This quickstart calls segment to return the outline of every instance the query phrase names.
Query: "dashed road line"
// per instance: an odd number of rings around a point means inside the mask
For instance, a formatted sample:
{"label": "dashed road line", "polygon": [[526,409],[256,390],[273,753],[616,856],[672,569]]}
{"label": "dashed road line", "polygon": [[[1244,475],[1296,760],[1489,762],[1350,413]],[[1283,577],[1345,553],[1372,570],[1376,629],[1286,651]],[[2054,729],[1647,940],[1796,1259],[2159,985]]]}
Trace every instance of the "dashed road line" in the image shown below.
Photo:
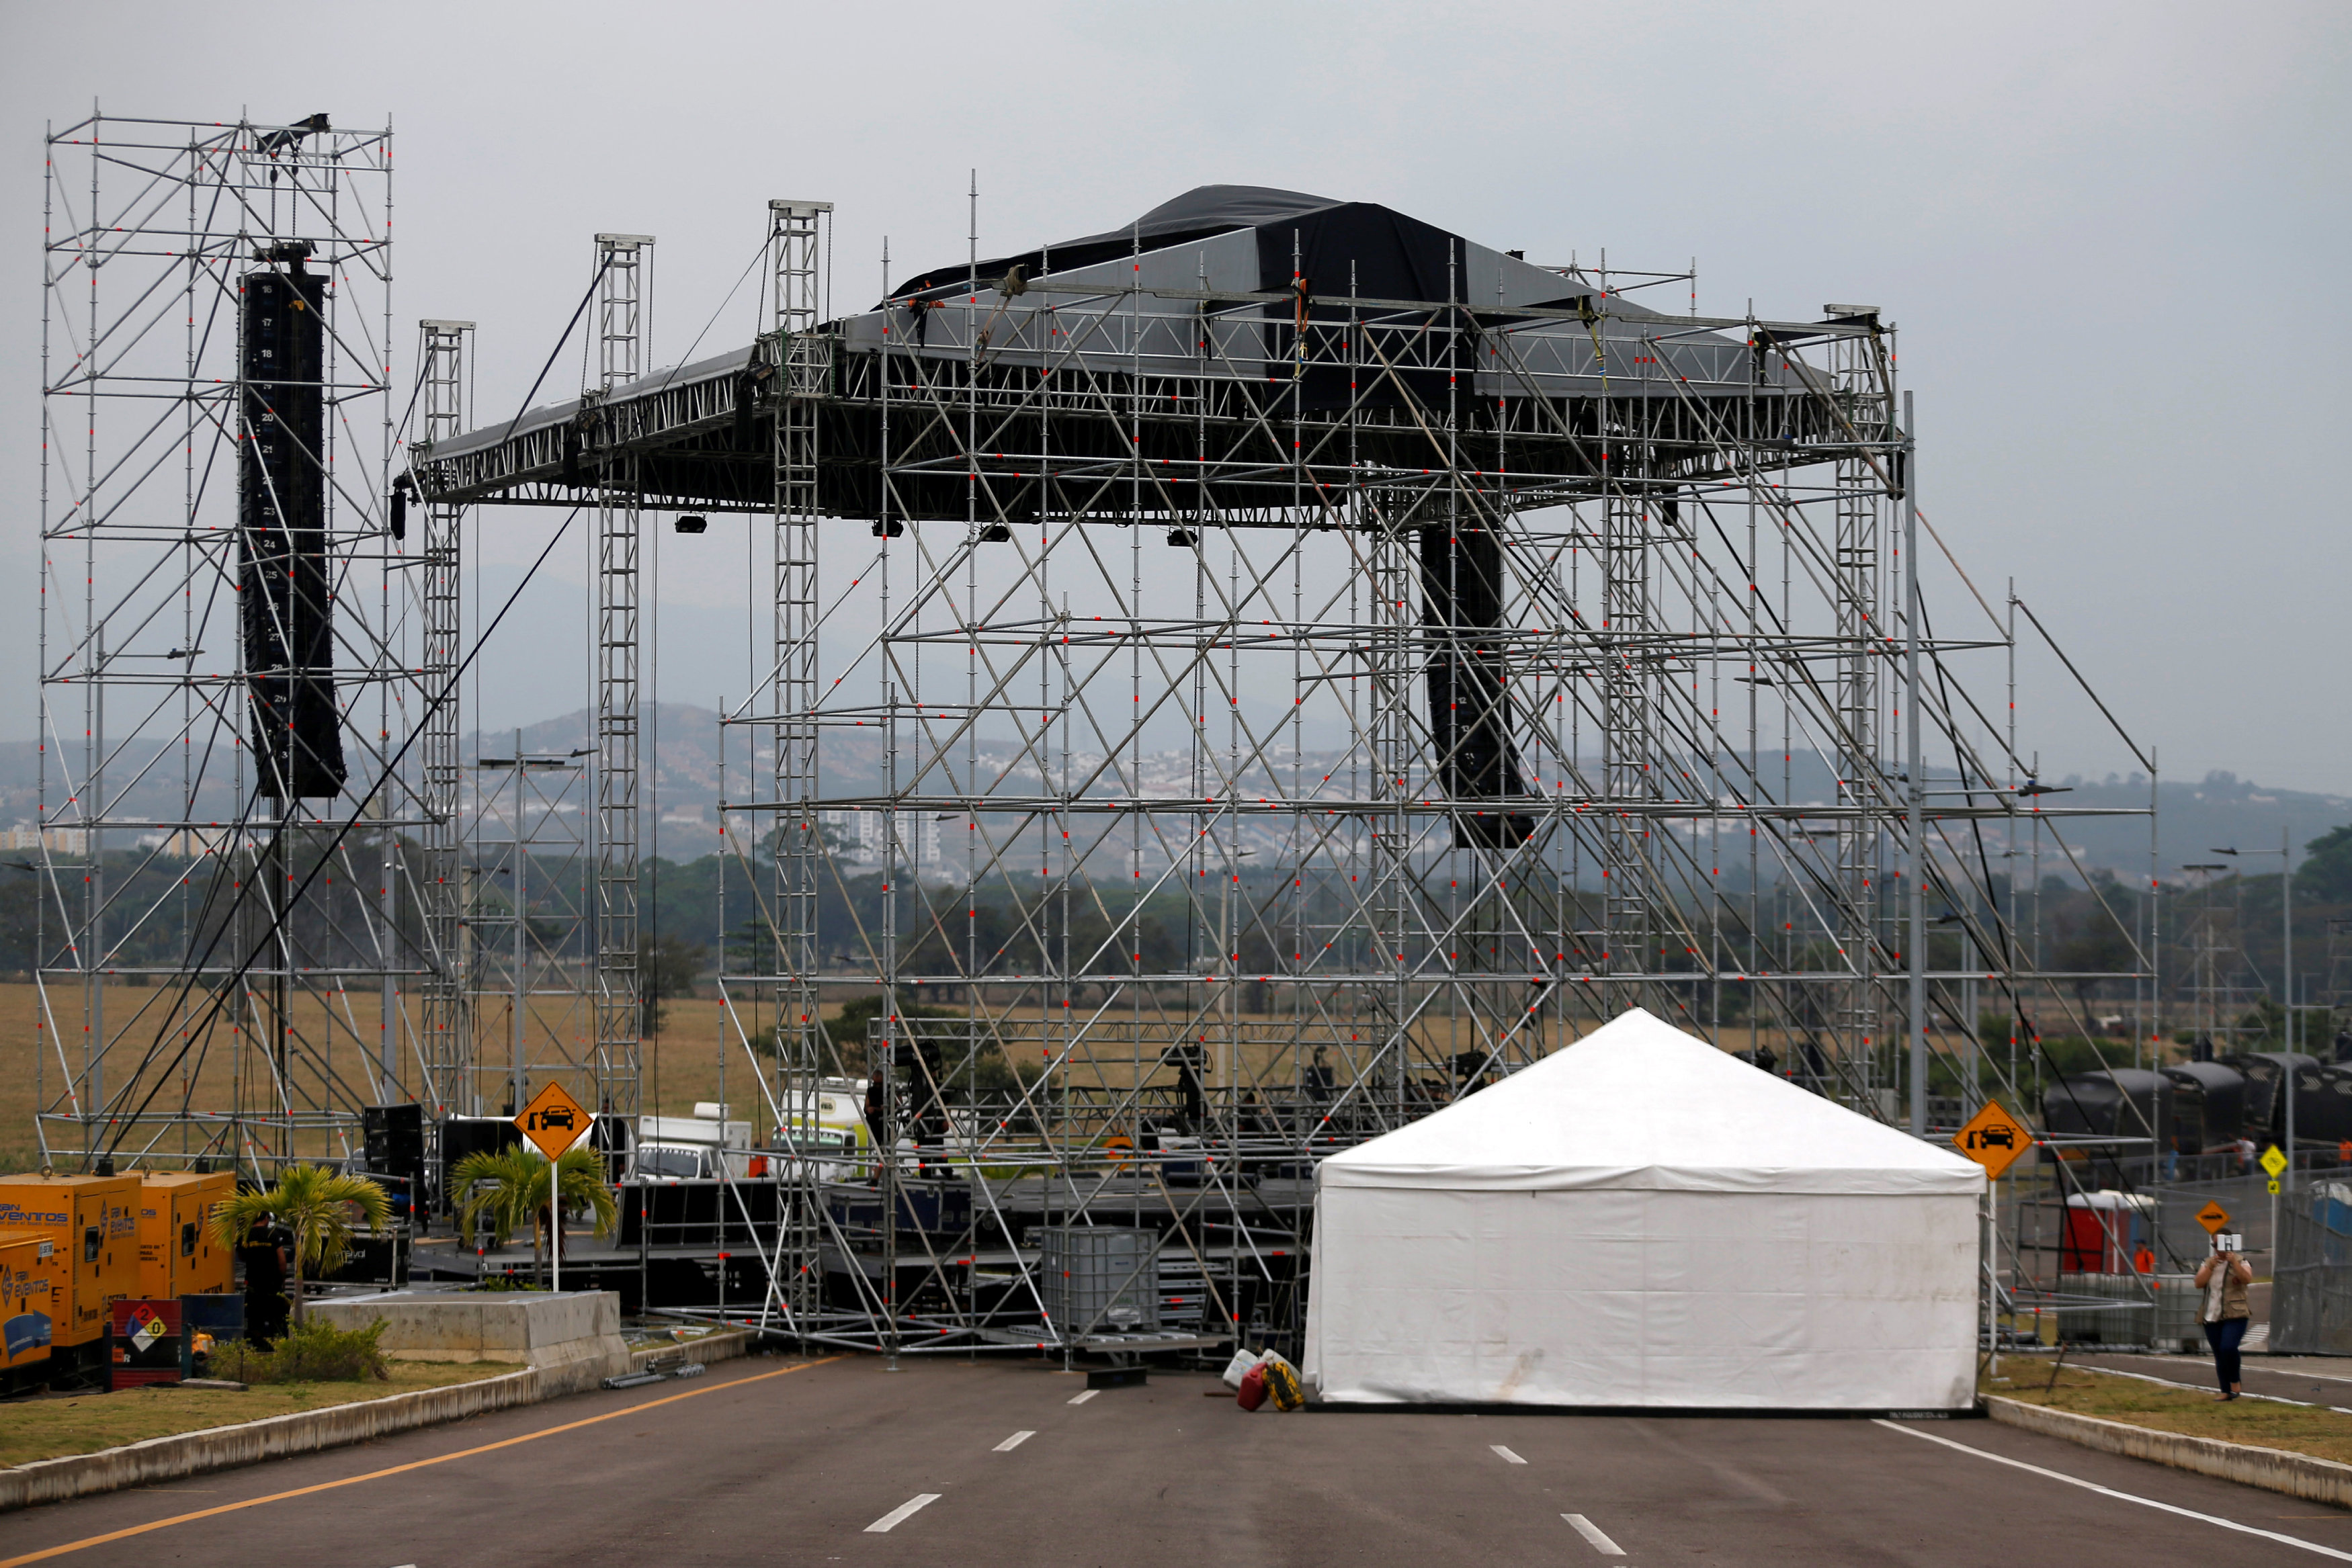
{"label": "dashed road line", "polygon": [[1623,1550],[1582,1514],[1564,1513],[1560,1516],[1599,1552],[1609,1555],[1625,1555]]}
{"label": "dashed road line", "polygon": [[923,1493],[919,1494],[866,1527],[865,1532],[872,1533],[888,1532],[900,1523],[940,1498],[942,1494]]}
{"label": "dashed road line", "polygon": [[1017,1448],[1026,1440],[1035,1435],[1033,1430],[1018,1430],[994,1447],[992,1452],[1008,1452]]}
{"label": "dashed road line", "polygon": [[1888,1420],[1874,1419],[1875,1425],[1987,1460],[2073,1485],[2102,1495],[2299,1548],[2332,1559],[2352,1562],[2352,1554],[2311,1542],[2108,1488],[2082,1479],[1980,1449]]}
{"label": "dashed road line", "polygon": [[1489,1447],[1493,1452],[1508,1463],[1516,1465],[1525,1465],[1528,1461],[1506,1446],[1495,1443]]}
{"label": "dashed road line", "polygon": [[1088,1389],[1078,1394],[1070,1399],[1066,1403],[1072,1406],[1082,1405],[1095,1396],[1100,1390],[1093,1389]]}

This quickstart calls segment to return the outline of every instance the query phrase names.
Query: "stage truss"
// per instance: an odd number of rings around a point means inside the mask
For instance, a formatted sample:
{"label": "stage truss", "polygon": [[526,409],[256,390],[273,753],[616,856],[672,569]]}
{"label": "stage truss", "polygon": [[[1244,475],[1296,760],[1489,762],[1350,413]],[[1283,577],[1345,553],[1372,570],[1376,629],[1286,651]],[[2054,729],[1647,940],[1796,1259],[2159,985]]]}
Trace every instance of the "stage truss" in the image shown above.
{"label": "stage truss", "polygon": [[[2080,1028],[2077,976],[2044,970],[2018,934],[2010,861],[2063,863],[2063,810],[2030,775],[2011,705],[1971,697],[1963,678],[2014,682],[2017,610],[1983,600],[1919,517],[1919,458],[1890,326],[1874,308],[1832,307],[1805,323],[1661,314],[1636,301],[1687,277],[1551,270],[1559,302],[1501,298],[1512,267],[1455,240],[1444,298],[1369,298],[1325,281],[1272,292],[1211,277],[1213,248],[1135,246],[1120,262],[903,289],[872,311],[833,319],[823,308],[827,204],[771,203],[772,327],[754,348],[613,389],[594,419],[626,418],[646,506],[768,517],[772,616],[765,685],[725,720],[741,789],[725,804],[732,892],[773,938],[764,957],[733,953],[720,985],[777,1153],[775,1220],[753,1224],[773,1286],[750,1317],[814,1340],[909,1350],[1097,1343],[1105,1324],[1047,1322],[1039,1242],[1054,1226],[1129,1226],[1156,1231],[1165,1293],[1199,1304],[1184,1332],[1282,1340],[1295,1329],[1314,1159],[1403,1124],[1639,1005],[1865,1113],[1933,1135],[1974,1112],[1993,1073],[1961,1019],[1999,1009],[2018,1036]],[[419,482],[453,500],[568,506],[596,441],[584,411],[551,410],[433,452]],[[890,1160],[801,1158],[824,1084],[881,1077],[868,1113]],[[870,873],[824,825],[859,817],[887,893],[853,929],[818,932],[818,906]],[[867,1038],[837,1042],[820,1024],[819,992],[882,998]],[[2099,982],[2152,997],[2153,956]],[[1920,549],[1953,602],[1932,627]]]}

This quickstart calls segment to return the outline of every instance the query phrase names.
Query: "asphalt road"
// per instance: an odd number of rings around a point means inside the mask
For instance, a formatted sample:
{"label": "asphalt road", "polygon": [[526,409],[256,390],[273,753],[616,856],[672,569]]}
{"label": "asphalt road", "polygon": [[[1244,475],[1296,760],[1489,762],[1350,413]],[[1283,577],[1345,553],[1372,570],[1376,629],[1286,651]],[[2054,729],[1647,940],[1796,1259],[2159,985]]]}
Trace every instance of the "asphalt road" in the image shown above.
{"label": "asphalt road", "polygon": [[2075,1568],[2352,1561],[2352,1514],[2107,1456],[1980,1422],[1377,1412],[1241,1413],[1209,1376],[1168,1376],[1073,1403],[1084,1381],[1033,1364],[913,1362],[896,1375],[863,1356],[814,1364],[769,1357],[722,1364],[705,1379],[579,1396],[319,1455],[0,1517],[0,1563],[335,1568],[457,1565],[941,1564],[1424,1564],[1460,1562],[1620,1566],[2065,1563]]}

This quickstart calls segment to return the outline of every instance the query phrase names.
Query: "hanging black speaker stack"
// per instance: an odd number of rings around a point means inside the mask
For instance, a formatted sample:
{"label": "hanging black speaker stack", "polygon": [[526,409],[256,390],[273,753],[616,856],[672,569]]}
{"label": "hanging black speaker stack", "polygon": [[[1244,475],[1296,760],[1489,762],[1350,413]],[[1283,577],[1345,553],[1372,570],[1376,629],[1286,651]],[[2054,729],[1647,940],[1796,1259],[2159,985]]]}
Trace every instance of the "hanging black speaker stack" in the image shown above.
{"label": "hanging black speaker stack", "polygon": [[333,684],[333,638],[326,527],[325,307],[329,280],[304,267],[310,247],[299,242],[270,246],[260,255],[266,266],[241,277],[240,612],[259,794],[274,799],[332,797],[341,789],[346,775]]}

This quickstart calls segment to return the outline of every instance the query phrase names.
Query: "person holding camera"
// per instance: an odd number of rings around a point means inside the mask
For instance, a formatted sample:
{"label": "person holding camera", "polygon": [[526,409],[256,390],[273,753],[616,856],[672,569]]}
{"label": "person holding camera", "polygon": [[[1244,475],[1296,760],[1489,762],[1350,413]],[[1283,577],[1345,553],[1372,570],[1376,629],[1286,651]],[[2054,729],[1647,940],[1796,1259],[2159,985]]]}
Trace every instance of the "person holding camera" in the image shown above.
{"label": "person holding camera", "polygon": [[2216,1373],[2221,1392],[2216,1398],[2223,1403],[2240,1397],[2241,1372],[2240,1348],[2252,1317],[2246,1291],[2253,1277],[2251,1266],[2235,1249],[2236,1238],[2216,1238],[2215,1249],[2194,1276],[2194,1284],[2205,1293],[2200,1318],[2215,1358]]}

